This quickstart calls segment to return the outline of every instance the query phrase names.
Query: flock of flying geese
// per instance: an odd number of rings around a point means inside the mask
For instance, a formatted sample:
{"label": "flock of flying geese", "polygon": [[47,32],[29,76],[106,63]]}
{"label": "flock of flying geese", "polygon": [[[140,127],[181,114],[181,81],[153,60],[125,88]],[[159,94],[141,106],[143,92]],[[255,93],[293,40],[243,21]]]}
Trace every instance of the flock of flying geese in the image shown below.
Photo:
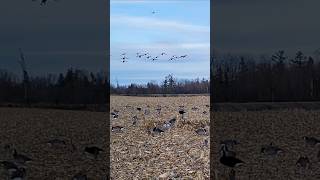
{"label": "flock of flying geese", "polygon": [[[232,168],[229,175],[230,179],[235,179],[235,172],[233,168],[243,165],[245,162],[241,160],[236,157],[236,152],[231,150],[235,145],[239,144],[240,143],[236,140],[229,139],[220,142],[220,153],[222,154],[220,158],[220,163],[231,168]],[[281,148],[277,146],[272,143],[268,144],[270,145],[265,145],[261,147],[261,153],[268,156],[276,156],[285,151]],[[300,156],[296,162],[296,167],[304,169],[308,169],[310,166],[311,162],[308,156]],[[306,136],[302,138],[304,139],[306,145],[312,148],[316,147],[320,144],[320,140],[314,137],[310,137]],[[320,149],[317,154],[317,161],[320,162]]]}
{"label": "flock of flying geese", "polygon": [[[154,61],[159,60],[160,57],[166,56],[168,55],[164,52],[163,52],[160,54],[156,56],[152,56],[148,53],[147,52],[143,53],[136,53],[136,57],[140,59],[149,60]],[[182,55],[178,56],[174,55],[169,58],[169,61],[171,61],[179,59],[183,59],[187,57],[189,55]],[[121,62],[126,63],[124,62],[129,62],[126,60],[130,59],[126,56],[126,53],[122,53],[121,56]]]}
{"label": "flock of flying geese", "polygon": [[[147,133],[152,135],[161,134],[173,127],[176,123],[177,122],[177,118],[173,118],[167,121],[166,121],[161,125],[156,126],[150,129],[147,129]],[[208,128],[206,127],[202,127],[194,131],[196,134],[204,136],[208,136]],[[186,121],[184,116],[187,112],[185,111],[184,106],[179,106],[178,115],[179,117],[180,115],[180,120]],[[137,106],[136,111],[141,112],[145,115],[149,115],[150,113],[150,106],[146,106],[148,107],[144,110],[144,113],[142,107],[138,107]],[[121,126],[112,126],[111,129],[112,132],[122,132],[126,129],[125,128]],[[119,111],[114,109],[111,113],[112,118],[114,119],[118,119],[119,117]],[[132,125],[136,125],[139,120],[139,119],[136,115],[132,117]],[[163,107],[158,106],[159,107],[155,108],[156,111],[159,116]],[[199,108],[195,107],[191,107],[193,111],[197,111]],[[206,139],[204,143],[205,146],[208,146],[208,140]],[[209,113],[206,110],[201,113],[205,114]],[[130,106],[126,106],[126,108],[134,108]],[[206,105],[206,107],[211,107],[208,105]],[[167,106],[163,106],[166,108],[167,108]]]}
{"label": "flock of flying geese", "polygon": [[[29,162],[33,161],[35,160],[31,158],[24,154],[18,153],[16,149],[11,147],[10,145],[4,145],[4,150],[9,153],[13,152],[12,156],[12,160],[4,160],[0,161],[0,165],[2,165],[2,166],[7,173],[9,179],[12,180],[22,180],[26,179],[27,171],[27,166]],[[99,154],[99,153],[103,151],[104,150],[100,148],[95,146],[88,146],[84,148],[84,152],[87,156],[89,158],[93,159],[97,159]],[[49,147],[55,148],[60,147],[67,147],[67,144],[68,145],[66,141],[61,139],[53,139],[45,142]],[[87,180],[87,175],[83,172],[81,171],[72,177],[72,180]],[[71,142],[72,152],[77,149],[76,148]]]}

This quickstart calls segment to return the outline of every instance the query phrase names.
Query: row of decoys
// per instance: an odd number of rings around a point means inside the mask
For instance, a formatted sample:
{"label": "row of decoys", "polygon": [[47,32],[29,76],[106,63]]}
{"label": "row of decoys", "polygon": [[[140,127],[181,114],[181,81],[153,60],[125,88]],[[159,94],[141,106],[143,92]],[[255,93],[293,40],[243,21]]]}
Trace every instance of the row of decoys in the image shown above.
{"label": "row of decoys", "polygon": [[[22,180],[26,179],[27,175],[27,167],[28,163],[34,161],[34,159],[24,154],[18,153],[18,151],[14,148],[13,148],[8,144],[4,146],[4,150],[8,152],[9,152],[13,151],[12,158],[14,160],[4,160],[0,161],[0,163],[2,166],[6,171],[9,179],[14,180]],[[88,158],[97,159],[99,154],[104,150],[96,146],[87,146],[84,148],[84,152]],[[65,140],[56,138],[43,142],[45,143],[49,146],[53,148],[61,147],[63,146],[67,146],[67,144]],[[73,176],[72,180],[85,180],[87,179],[87,175],[83,172],[78,172],[77,174]],[[74,145],[72,143],[72,150],[76,149]]]}
{"label": "row of decoys", "polygon": [[[236,157],[236,152],[232,150],[234,146],[239,144],[239,141],[235,140],[228,139],[220,142],[220,150],[221,156],[219,160],[221,164],[222,164],[231,168],[232,168],[229,174],[230,178],[230,179],[235,178],[235,172],[233,168],[240,166],[245,164],[245,162],[240,159]],[[265,155],[270,156],[276,156],[282,153],[285,153],[283,149],[275,145],[272,142],[268,145],[263,145],[260,152]],[[306,169],[309,168],[311,162],[308,156],[300,156],[296,162],[296,166],[300,168]],[[320,146],[320,140],[314,137],[310,137],[306,136],[302,138],[304,139],[306,145],[313,148],[318,146],[319,144]],[[320,150],[319,148],[317,155],[317,162],[320,162]]]}
{"label": "row of decoys", "polygon": [[[176,122],[177,118],[173,118],[169,120],[164,122],[162,125],[155,127],[150,131],[147,131],[157,134],[162,133],[174,126],[175,122]],[[208,128],[205,128],[203,127],[198,129],[194,132],[199,135],[208,135]],[[188,113],[184,110],[184,106],[179,106],[178,114],[180,115],[180,119],[185,120],[184,115],[184,114]],[[123,132],[125,128],[121,126],[112,126],[111,129],[112,132]],[[119,112],[118,110],[114,110],[110,113],[113,119],[115,119],[119,118]],[[132,117],[132,121],[133,125],[136,125],[139,119],[136,114]],[[159,105],[156,109],[157,113],[160,114],[162,109]],[[150,114],[150,110],[145,108],[144,115],[148,115]],[[138,107],[135,109],[139,112],[143,111],[141,107]],[[196,107],[195,107],[190,108],[194,111],[196,111],[200,109]],[[132,106],[126,105],[125,108],[132,108]],[[207,114],[207,112],[203,110],[203,114]],[[208,105],[206,105],[206,107],[211,107]],[[149,105],[148,108],[150,107]]]}

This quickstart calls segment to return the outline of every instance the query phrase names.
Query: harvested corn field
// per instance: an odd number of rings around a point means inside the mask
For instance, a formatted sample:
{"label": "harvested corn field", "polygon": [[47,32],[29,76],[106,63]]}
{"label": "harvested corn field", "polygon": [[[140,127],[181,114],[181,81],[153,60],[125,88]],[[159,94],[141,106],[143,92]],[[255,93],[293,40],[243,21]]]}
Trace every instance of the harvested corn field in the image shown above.
{"label": "harvested corn field", "polygon": [[277,179],[310,179],[320,179],[320,140],[320,133],[319,129],[320,125],[320,110],[311,110],[311,111],[295,109],[287,110],[282,110],[247,111],[237,112],[214,112],[213,119],[215,132],[212,147],[212,158],[214,166],[211,168],[214,170],[216,179],[231,179],[228,176],[232,175],[230,168],[220,163],[219,159],[221,156],[219,152],[221,146],[219,142],[227,139],[235,140],[239,143],[226,151],[235,153],[234,157],[246,162],[241,166],[233,168],[235,172],[235,179],[243,180],[256,179],[266,180]]}
{"label": "harvested corn field", "polygon": [[[106,179],[107,165],[106,155],[107,153],[107,132],[105,129],[107,125],[106,117],[108,113],[77,111],[22,108],[0,108],[0,179],[3,180],[13,178],[13,176],[24,174],[23,179],[48,180],[64,180],[71,179],[78,174],[84,176],[86,175],[89,180]],[[86,147],[100,147],[103,151],[95,158],[85,151]],[[20,161],[24,155],[32,160],[27,162]],[[16,149],[18,155],[13,155],[14,149]]]}
{"label": "harvested corn field", "polygon": [[209,96],[177,97],[137,97],[111,96],[111,113],[110,117],[111,129],[111,179],[209,179],[209,105]]}

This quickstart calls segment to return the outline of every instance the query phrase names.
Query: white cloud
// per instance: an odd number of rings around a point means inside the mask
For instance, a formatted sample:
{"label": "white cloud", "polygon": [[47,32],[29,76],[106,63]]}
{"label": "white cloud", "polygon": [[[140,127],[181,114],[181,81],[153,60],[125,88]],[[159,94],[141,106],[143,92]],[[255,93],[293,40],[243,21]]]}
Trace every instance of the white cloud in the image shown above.
{"label": "white cloud", "polygon": [[153,50],[159,51],[160,50],[167,50],[174,51],[189,50],[187,51],[194,50],[198,50],[205,51],[210,49],[210,43],[204,43],[200,42],[192,43],[193,42],[185,43],[170,43],[172,42],[168,43],[128,43],[124,45],[125,44],[112,44],[111,50],[122,49],[130,49],[134,50],[138,49]]}
{"label": "white cloud", "polygon": [[210,33],[210,27],[208,26],[197,25],[189,24],[184,22],[165,20],[161,20],[156,18],[146,17],[131,16],[125,15],[111,15],[110,20],[111,26],[116,25],[116,24],[139,28],[140,30],[145,29],[153,29],[160,30],[158,29],[173,31],[183,32],[204,33]]}

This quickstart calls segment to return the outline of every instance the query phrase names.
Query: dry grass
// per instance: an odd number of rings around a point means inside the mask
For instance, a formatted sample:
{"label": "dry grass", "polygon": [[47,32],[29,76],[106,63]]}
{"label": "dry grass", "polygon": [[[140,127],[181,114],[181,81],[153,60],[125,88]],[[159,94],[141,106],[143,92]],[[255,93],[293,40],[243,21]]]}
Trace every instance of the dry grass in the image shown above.
{"label": "dry grass", "polygon": [[[107,126],[106,118],[107,114],[99,112],[88,112],[60,110],[47,110],[20,108],[0,108],[0,160],[12,160],[12,154],[4,149],[5,144],[17,149],[17,151],[30,157],[34,160],[27,165],[27,179],[44,180],[55,180],[59,179],[64,180],[69,179],[79,171],[82,170],[87,174],[89,179],[94,180],[106,178],[107,166],[106,155],[106,151],[95,160],[87,158],[84,154],[84,147],[94,145],[107,150],[107,134],[105,129]],[[67,142],[67,146],[58,148],[49,147],[45,142],[54,138],[58,138],[63,139]],[[0,179],[3,180],[7,179],[6,171],[0,166]],[[75,145],[76,150],[72,152],[71,143]]]}
{"label": "dry grass", "polygon": [[[320,111],[292,110],[282,110],[280,111],[236,112],[215,112],[213,120],[214,122],[214,142],[219,142],[224,139],[236,139],[240,141],[240,144],[235,146],[235,150],[238,158],[246,162],[245,166],[236,168],[236,179],[242,180],[257,179],[320,179],[320,165],[317,161],[316,156],[320,148],[313,148],[305,146],[303,136],[311,136],[320,138]],[[218,173],[219,179],[224,179],[223,176],[230,170],[219,163],[218,144],[212,144],[212,158],[214,165],[213,169]],[[261,153],[261,146],[271,142],[284,150],[284,153],[274,157],[267,157]],[[305,170],[296,168],[295,164],[300,156],[308,156],[311,162],[311,168]]]}
{"label": "dry grass", "polygon": [[[209,136],[200,136],[195,133],[196,129],[202,126],[209,125],[209,108],[205,106],[209,104],[209,97],[200,96],[188,97],[135,97],[111,96],[111,112],[115,109],[120,111],[118,120],[111,117],[111,126],[119,125],[125,127],[124,132],[120,133],[111,132],[111,177],[115,179],[167,179],[171,177],[186,179],[209,179],[209,147],[202,146],[204,141]],[[179,106],[185,106],[184,108],[187,112],[185,117],[186,121],[178,121],[176,126],[160,135],[152,135],[147,132],[147,128],[152,128],[156,125],[175,117],[178,115]],[[135,127],[132,123],[132,117],[136,115],[139,119]],[[155,109],[161,104],[162,109],[159,116]],[[144,109],[150,109],[150,115],[144,115]],[[137,107],[142,107],[142,113],[136,110]],[[191,110],[192,107],[198,107],[198,110]],[[207,114],[202,113],[207,110]]]}

